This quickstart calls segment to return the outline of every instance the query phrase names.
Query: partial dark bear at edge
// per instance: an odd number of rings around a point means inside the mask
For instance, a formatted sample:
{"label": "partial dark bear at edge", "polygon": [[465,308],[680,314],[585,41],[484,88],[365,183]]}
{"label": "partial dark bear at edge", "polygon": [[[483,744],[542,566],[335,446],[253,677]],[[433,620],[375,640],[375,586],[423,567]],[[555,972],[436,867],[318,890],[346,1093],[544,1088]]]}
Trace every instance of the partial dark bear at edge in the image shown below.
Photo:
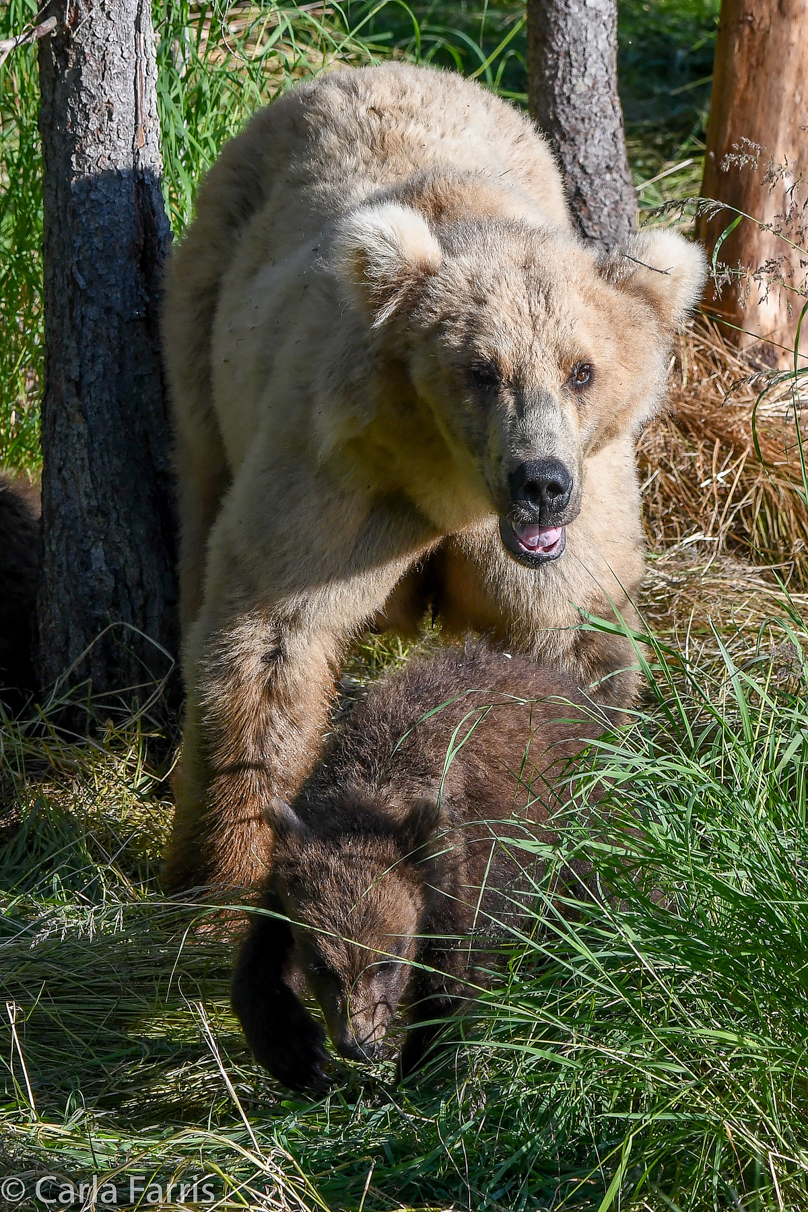
{"label": "partial dark bear at edge", "polygon": [[0,701],[13,712],[21,709],[36,686],[32,658],[35,605],[39,563],[39,507],[35,490],[25,491],[0,473]]}
{"label": "partial dark bear at edge", "polygon": [[566,675],[535,664],[530,658],[474,645],[417,660],[375,687],[329,744],[323,758],[292,806],[277,800],[272,809],[279,840],[261,905],[292,920],[256,915],[243,945],[232,985],[232,1002],[255,1058],[286,1086],[302,1089],[327,1085],[325,1031],[299,1000],[306,987],[321,1006],[332,1041],[343,1057],[371,1060],[384,1055],[387,1033],[399,1005],[408,1024],[401,1060],[402,1076],[418,1070],[442,1020],[458,1011],[471,994],[468,982],[485,984],[493,947],[531,899],[531,882],[541,875],[541,863],[501,842],[527,834],[550,840],[547,817],[569,797],[572,759],[609,724],[601,709],[595,710]]}

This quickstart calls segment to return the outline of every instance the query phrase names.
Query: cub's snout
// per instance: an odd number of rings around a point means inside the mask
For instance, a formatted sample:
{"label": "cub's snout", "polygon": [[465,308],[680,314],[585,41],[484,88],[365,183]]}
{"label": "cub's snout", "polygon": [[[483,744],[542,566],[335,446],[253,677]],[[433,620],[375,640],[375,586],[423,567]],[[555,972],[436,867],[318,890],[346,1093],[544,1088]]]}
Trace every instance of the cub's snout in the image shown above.
{"label": "cub's snout", "polygon": [[[355,981],[342,1000],[343,1012],[333,1021],[329,1023],[330,1033],[337,1049],[342,1056],[348,1059],[367,1062],[381,1059],[388,1051],[387,1034],[411,971],[408,966],[383,962],[371,966]],[[388,973],[395,971],[392,983],[388,978]],[[361,949],[357,949],[357,958],[361,958]]]}
{"label": "cub's snout", "polygon": [[386,1028],[387,1024],[379,1025],[372,1029],[372,1034],[368,1035],[362,1033],[362,1028],[352,1022],[351,1027],[343,1036],[335,1036],[334,1041],[340,1055],[347,1059],[362,1062],[372,1062],[383,1058],[387,1050],[385,1042]]}

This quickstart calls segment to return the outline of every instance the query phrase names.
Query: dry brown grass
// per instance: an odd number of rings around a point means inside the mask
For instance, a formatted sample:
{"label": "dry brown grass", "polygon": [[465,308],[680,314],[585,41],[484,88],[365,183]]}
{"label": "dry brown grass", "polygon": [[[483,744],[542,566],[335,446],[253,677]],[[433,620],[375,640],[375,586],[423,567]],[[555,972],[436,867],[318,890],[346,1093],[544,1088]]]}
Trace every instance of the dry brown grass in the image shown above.
{"label": "dry brown grass", "polygon": [[656,552],[691,543],[715,556],[736,555],[769,569],[768,583],[781,579],[793,590],[808,587],[808,516],[803,493],[799,438],[794,415],[800,416],[793,378],[777,380],[753,370],[745,359],[725,342],[713,324],[701,317],[677,342],[671,375],[670,409],[643,433],[638,448],[648,539]]}
{"label": "dry brown grass", "polygon": [[790,677],[796,642],[808,643],[804,620],[808,619],[808,593],[792,593],[776,585],[769,569],[755,567],[742,558],[705,550],[705,543],[674,547],[650,557],[639,605],[646,629],[689,666],[698,666],[705,673],[726,675],[724,651],[741,667],[761,659],[772,666],[772,675],[778,683]]}

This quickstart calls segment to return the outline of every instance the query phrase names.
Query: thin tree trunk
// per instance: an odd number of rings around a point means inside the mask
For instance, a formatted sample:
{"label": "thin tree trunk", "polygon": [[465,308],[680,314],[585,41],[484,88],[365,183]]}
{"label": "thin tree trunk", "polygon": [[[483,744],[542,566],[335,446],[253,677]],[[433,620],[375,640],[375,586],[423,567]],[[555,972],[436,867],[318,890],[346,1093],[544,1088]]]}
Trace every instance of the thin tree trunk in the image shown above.
{"label": "thin tree trunk", "polygon": [[634,230],[636,223],[636,199],[627,159],[622,109],[617,88],[617,0],[528,0],[528,72],[530,113],[550,139],[560,163],[572,212],[582,234],[606,248],[617,246]]}
{"label": "thin tree trunk", "polygon": [[58,18],[57,32],[40,42],[41,130],[44,165],[45,386],[42,404],[43,486],[43,563],[38,605],[38,665],[43,685],[51,684],[82,658],[67,680],[90,679],[93,695],[124,691],[128,700],[142,701],[153,689],[150,678],[164,675],[170,664],[159,649],[175,654],[177,643],[174,515],[169,453],[169,432],[159,348],[158,298],[163,264],[171,236],[160,189],[162,170],[156,102],[156,61],[149,0],[52,0],[42,16]]}
{"label": "thin tree trunk", "polygon": [[[782,230],[805,246],[808,224],[796,209],[808,202],[805,181],[792,193],[795,182],[808,176],[808,0],[722,0],[716,51],[702,194]],[[722,327],[727,339],[773,366],[790,364],[798,316],[804,300],[787,287],[806,287],[806,274],[799,254],[772,232],[745,218],[720,246],[718,258],[725,266],[741,270],[741,277],[712,297],[712,308],[725,322]],[[699,222],[699,234],[710,251],[735,217],[732,211],[724,210]],[[780,277],[787,286],[769,285]]]}

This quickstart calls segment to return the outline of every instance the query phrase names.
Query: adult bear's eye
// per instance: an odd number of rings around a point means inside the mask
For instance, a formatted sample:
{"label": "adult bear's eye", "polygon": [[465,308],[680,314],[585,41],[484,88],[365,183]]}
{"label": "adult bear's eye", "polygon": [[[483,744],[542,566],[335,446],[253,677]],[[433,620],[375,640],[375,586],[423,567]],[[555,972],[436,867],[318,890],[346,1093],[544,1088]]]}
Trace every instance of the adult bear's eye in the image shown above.
{"label": "adult bear's eye", "polygon": [[570,384],[574,390],[580,390],[591,385],[594,379],[594,367],[589,362],[578,362],[572,369],[569,380]]}
{"label": "adult bear's eye", "polygon": [[469,370],[470,377],[476,387],[486,390],[492,390],[498,387],[501,382],[501,374],[496,364],[490,361],[481,359],[471,363]]}

